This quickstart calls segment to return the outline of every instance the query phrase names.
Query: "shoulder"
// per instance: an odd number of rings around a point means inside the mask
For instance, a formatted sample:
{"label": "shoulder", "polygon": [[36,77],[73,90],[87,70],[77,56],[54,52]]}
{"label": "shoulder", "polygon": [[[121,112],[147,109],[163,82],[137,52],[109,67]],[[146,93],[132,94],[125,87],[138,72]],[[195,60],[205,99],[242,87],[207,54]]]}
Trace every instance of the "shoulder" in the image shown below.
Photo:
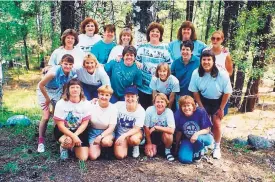
{"label": "shoulder", "polygon": [[56,107],[59,106],[63,106],[68,102],[63,99],[60,99],[58,102],[57,100]]}
{"label": "shoulder", "polygon": [[155,106],[151,106],[146,109],[146,113],[151,113],[155,111]]}
{"label": "shoulder", "polygon": [[177,78],[173,75],[171,75],[167,78],[170,80],[174,82],[179,82]]}
{"label": "shoulder", "polygon": [[85,38],[86,35],[84,34],[79,34],[78,37],[79,39],[84,38]]}
{"label": "shoulder", "polygon": [[224,70],[220,69],[219,70],[219,74],[218,75],[222,78],[229,78],[228,72]]}
{"label": "shoulder", "polygon": [[194,45],[196,44],[201,46],[205,46],[207,45],[203,42],[199,40],[195,40],[193,41]]}
{"label": "shoulder", "polygon": [[123,101],[119,101],[114,104],[118,110],[124,106],[126,106],[125,102]]}
{"label": "shoulder", "polygon": [[158,78],[156,76],[152,76],[151,82],[152,81],[153,82],[157,82]]}
{"label": "shoulder", "polygon": [[179,40],[175,40],[171,42],[170,41],[169,46],[176,45],[178,44],[179,46],[180,42]]}
{"label": "shoulder", "polygon": [[100,35],[96,34],[94,34],[94,38],[98,39],[102,39]]}
{"label": "shoulder", "polygon": [[195,76],[199,76],[198,68],[197,68],[193,71],[192,76],[192,77]]}
{"label": "shoulder", "polygon": [[94,44],[93,48],[96,47],[100,46],[105,43],[101,40],[99,41],[98,42]]}
{"label": "shoulder", "polygon": [[165,112],[170,115],[171,113],[173,116],[173,111],[169,108],[167,108],[166,107]]}
{"label": "shoulder", "polygon": [[140,105],[142,104],[138,104],[138,106],[137,111],[140,112],[145,113],[145,109]]}

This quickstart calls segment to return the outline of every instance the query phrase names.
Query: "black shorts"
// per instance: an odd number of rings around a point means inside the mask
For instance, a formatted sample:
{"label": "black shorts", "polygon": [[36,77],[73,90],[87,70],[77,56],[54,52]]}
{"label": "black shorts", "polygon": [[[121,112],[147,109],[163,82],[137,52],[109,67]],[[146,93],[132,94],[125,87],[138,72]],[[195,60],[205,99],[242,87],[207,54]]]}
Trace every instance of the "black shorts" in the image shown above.
{"label": "black shorts", "polygon": [[219,99],[210,99],[206,98],[201,95],[200,94],[201,101],[206,111],[209,115],[213,115],[219,110],[222,99],[222,95]]}
{"label": "black shorts", "polygon": [[[87,147],[89,146],[88,137],[88,127],[79,135],[78,136],[80,139],[82,143],[81,144],[82,147],[87,146]],[[64,135],[59,129],[57,125],[55,125],[54,131],[54,135],[56,140],[59,141],[59,138],[63,136]],[[77,130],[69,130],[74,133]]]}
{"label": "black shorts", "polygon": [[153,133],[152,131],[150,138],[151,136],[151,140],[152,144],[154,144],[158,146],[162,144],[163,144],[162,137],[163,132],[155,131]]}

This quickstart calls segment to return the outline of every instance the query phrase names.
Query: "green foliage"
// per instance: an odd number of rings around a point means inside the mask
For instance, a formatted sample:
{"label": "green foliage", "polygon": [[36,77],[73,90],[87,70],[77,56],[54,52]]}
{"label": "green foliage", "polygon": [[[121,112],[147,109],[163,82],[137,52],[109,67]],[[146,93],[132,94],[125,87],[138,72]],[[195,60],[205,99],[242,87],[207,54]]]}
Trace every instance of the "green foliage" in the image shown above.
{"label": "green foliage", "polygon": [[16,173],[20,171],[20,169],[17,162],[9,162],[3,166],[3,170],[0,170],[0,174],[3,173],[1,174],[6,173]]}

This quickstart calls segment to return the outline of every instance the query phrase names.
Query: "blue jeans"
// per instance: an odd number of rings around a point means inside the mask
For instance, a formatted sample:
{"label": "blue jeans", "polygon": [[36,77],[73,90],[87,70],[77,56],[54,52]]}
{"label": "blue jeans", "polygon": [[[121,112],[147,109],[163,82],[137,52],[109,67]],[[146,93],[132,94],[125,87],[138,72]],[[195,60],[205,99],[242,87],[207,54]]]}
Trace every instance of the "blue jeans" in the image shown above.
{"label": "blue jeans", "polygon": [[82,82],[82,85],[84,93],[85,96],[88,101],[93,100],[91,99],[96,98],[98,97],[98,93],[97,89],[102,85],[95,86],[93,85],[89,85]]}
{"label": "blue jeans", "polygon": [[213,136],[210,134],[203,134],[205,135],[200,135],[195,143],[191,143],[190,140],[191,139],[183,139],[181,142],[181,143],[178,154],[178,158],[180,162],[185,164],[192,163],[193,161],[193,154],[201,151],[204,147],[212,144],[213,142]]}

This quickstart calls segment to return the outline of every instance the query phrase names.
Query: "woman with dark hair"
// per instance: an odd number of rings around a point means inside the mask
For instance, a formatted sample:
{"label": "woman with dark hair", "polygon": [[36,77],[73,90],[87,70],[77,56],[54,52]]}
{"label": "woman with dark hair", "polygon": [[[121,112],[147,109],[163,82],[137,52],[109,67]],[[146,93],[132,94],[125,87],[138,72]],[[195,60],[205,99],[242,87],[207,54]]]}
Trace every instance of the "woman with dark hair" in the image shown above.
{"label": "woman with dark hair", "polygon": [[[47,126],[47,124],[49,120],[51,112],[53,112],[56,102],[60,99],[63,92],[63,86],[75,76],[76,76],[74,71],[72,71],[73,66],[74,62],[74,58],[70,55],[66,54],[62,57],[60,65],[52,67],[46,74],[38,84],[37,93],[38,98],[38,102],[40,105],[43,113],[42,116],[41,120],[39,124],[39,136],[38,147],[37,151],[40,153],[45,151],[45,134]],[[51,111],[50,106],[52,106],[52,111]]]}
{"label": "woman with dark hair", "polygon": [[88,131],[87,127],[91,116],[89,112],[90,104],[85,98],[81,85],[81,82],[76,79],[72,79],[67,85],[62,99],[57,102],[56,107],[53,118],[56,124],[54,130],[54,135],[56,140],[60,142],[60,157],[63,161],[68,158],[68,150],[74,149],[75,154],[77,158],[84,161],[88,159]]}
{"label": "woman with dark hair", "polygon": [[201,54],[203,49],[207,47],[204,43],[198,40],[196,35],[195,28],[192,22],[188,21],[184,21],[186,22],[183,22],[178,31],[177,36],[177,40],[174,41],[169,44],[169,49],[172,59],[175,60],[181,57],[181,50],[180,46],[182,41],[186,41],[189,40],[193,41],[194,45],[194,48],[192,52],[193,55],[199,58]]}
{"label": "woman with dark hair", "polygon": [[50,66],[58,65],[60,63],[61,59],[64,54],[69,54],[73,56],[74,58],[74,66],[75,68],[80,67],[82,66],[83,58],[84,58],[84,54],[79,47],[75,46],[78,44],[79,38],[78,40],[78,35],[76,31],[72,29],[68,29],[64,31],[61,37],[61,40],[62,46],[54,50],[54,51],[51,56],[49,61],[48,64]]}
{"label": "woman with dark hair", "polygon": [[202,52],[201,58],[201,62],[199,68],[195,70],[192,75],[190,83],[188,88],[193,94],[195,99],[199,106],[205,109],[212,120],[213,126],[213,131],[215,143],[213,154],[213,158],[219,159],[221,156],[220,144],[221,140],[221,121],[224,115],[224,109],[229,97],[232,92],[232,89],[228,73],[222,70],[218,70],[215,64],[215,56],[213,52],[208,50]]}
{"label": "woman with dark hair", "polygon": [[123,57],[122,54],[124,47],[127,46],[132,45],[133,37],[132,32],[130,28],[125,28],[120,32],[118,45],[117,45],[111,50],[108,60],[109,63],[112,60],[119,60]]}
{"label": "woman with dark hair", "polygon": [[148,43],[143,44],[138,47],[137,52],[137,56],[136,58],[138,67],[141,67],[142,75],[142,86],[138,88],[140,92],[139,93],[140,103],[143,107],[145,109],[152,105],[152,90],[149,86],[149,85],[159,63],[163,63],[164,62],[168,64],[170,66],[172,62],[169,51],[168,52],[168,47],[166,44],[162,43],[164,30],[163,26],[161,24],[154,22],[152,22],[148,27],[146,32],[146,36]]}
{"label": "woman with dark hair", "polygon": [[97,23],[96,20],[93,19],[89,17],[87,17],[81,22],[80,29],[81,34],[78,36],[79,40],[78,46],[85,52],[90,52],[94,44],[95,44],[102,39],[100,35],[98,35],[99,28]]}

